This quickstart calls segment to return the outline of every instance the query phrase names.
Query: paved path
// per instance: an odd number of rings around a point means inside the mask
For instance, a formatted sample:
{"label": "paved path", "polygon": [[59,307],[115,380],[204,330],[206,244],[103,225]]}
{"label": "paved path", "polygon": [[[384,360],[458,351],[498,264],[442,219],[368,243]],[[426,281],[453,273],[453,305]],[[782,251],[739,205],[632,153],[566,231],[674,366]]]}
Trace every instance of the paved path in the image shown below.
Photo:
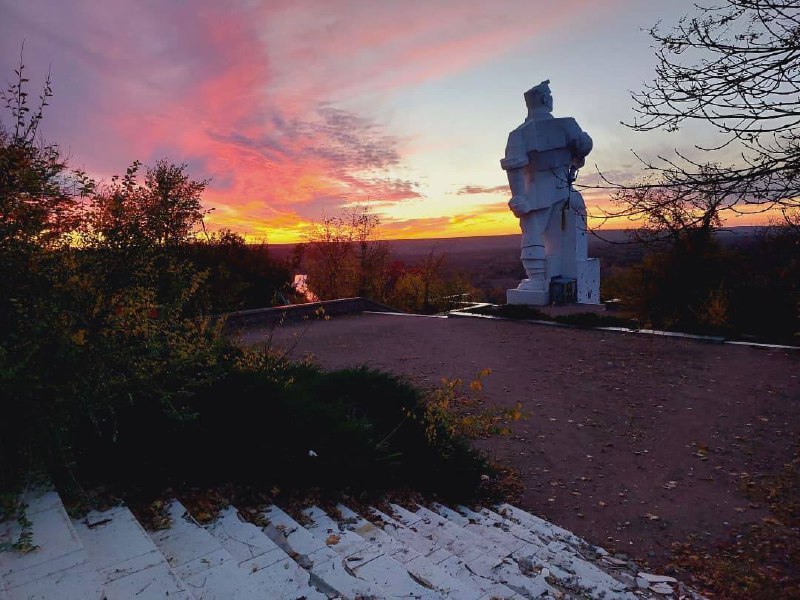
{"label": "paved path", "polygon": [[[513,438],[484,440],[479,445],[514,465],[523,475],[525,486],[521,504],[527,509],[596,543],[659,565],[666,561],[671,543],[699,533],[700,541],[715,542],[767,515],[766,509],[745,497],[741,490],[752,475],[778,471],[795,453],[800,424],[800,352],[778,351],[620,333],[555,328],[518,322],[367,314],[285,326],[275,332],[273,344],[291,349],[294,357],[312,354],[323,367],[334,368],[365,364],[403,375],[424,386],[438,385],[442,377],[472,379],[481,368],[493,369],[485,384],[485,400],[492,405],[511,406],[519,400],[531,414],[530,420],[515,425]],[[266,331],[250,330],[243,338],[247,344],[264,341]]]}

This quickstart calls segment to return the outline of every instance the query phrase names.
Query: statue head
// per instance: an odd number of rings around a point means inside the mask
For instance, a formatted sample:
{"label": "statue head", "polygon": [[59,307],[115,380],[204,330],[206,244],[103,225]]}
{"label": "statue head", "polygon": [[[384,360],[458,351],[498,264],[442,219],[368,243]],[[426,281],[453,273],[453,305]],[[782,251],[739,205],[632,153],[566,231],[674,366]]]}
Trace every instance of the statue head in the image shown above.
{"label": "statue head", "polygon": [[552,112],[553,106],[553,100],[549,85],[550,81],[546,80],[526,91],[524,96],[529,115],[530,116],[536,113],[548,113]]}

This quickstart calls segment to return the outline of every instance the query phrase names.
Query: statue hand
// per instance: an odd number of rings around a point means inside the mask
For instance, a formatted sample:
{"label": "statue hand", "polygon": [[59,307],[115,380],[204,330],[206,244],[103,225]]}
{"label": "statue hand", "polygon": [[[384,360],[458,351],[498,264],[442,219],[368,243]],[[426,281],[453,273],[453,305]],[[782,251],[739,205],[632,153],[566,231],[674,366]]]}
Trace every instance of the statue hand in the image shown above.
{"label": "statue hand", "polygon": [[511,199],[508,204],[511,210],[515,217],[520,218],[531,210],[527,207],[527,197],[519,195],[514,195]]}

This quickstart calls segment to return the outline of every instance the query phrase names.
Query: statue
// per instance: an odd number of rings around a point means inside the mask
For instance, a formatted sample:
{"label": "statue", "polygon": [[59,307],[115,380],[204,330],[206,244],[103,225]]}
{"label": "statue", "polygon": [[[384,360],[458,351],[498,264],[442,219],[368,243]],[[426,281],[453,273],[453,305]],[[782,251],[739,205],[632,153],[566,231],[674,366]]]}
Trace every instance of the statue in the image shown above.
{"label": "statue", "polygon": [[516,289],[507,291],[508,304],[546,305],[551,303],[551,286],[557,285],[574,292],[561,301],[591,304],[599,303],[599,264],[597,259],[587,259],[586,210],[582,195],[571,186],[593,145],[591,137],[582,130],[573,118],[556,118],[552,116],[553,102],[548,79],[523,94],[528,110],[526,121],[510,133],[501,166],[507,173],[512,196],[508,206],[519,220],[522,233],[521,258],[527,276]]}

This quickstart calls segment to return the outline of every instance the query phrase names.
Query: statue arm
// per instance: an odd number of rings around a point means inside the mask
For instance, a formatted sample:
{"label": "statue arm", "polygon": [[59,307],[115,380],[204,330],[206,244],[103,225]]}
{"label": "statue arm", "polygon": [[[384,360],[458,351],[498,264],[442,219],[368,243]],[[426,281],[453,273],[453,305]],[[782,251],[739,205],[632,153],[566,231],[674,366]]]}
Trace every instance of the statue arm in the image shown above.
{"label": "statue arm", "polygon": [[507,173],[512,196],[509,205],[515,216],[520,217],[527,212],[526,208],[527,202],[527,182],[524,168],[529,164],[529,160],[523,138],[519,131],[515,130],[509,136],[505,154],[505,158],[501,159],[501,166]]}
{"label": "statue arm", "polygon": [[592,151],[593,145],[593,140],[587,133],[583,131],[574,119],[572,119],[568,131],[568,147],[573,157],[572,164],[578,168],[585,166],[585,157]]}
{"label": "statue arm", "polygon": [[580,134],[575,141],[574,145],[573,154],[580,162],[582,167],[585,162],[585,158],[591,151],[593,147],[593,140],[586,132],[580,131]]}
{"label": "statue arm", "polygon": [[500,160],[502,169],[510,172],[513,170],[521,169],[527,165],[529,161],[523,137],[518,130],[514,130],[509,135],[504,158]]}

